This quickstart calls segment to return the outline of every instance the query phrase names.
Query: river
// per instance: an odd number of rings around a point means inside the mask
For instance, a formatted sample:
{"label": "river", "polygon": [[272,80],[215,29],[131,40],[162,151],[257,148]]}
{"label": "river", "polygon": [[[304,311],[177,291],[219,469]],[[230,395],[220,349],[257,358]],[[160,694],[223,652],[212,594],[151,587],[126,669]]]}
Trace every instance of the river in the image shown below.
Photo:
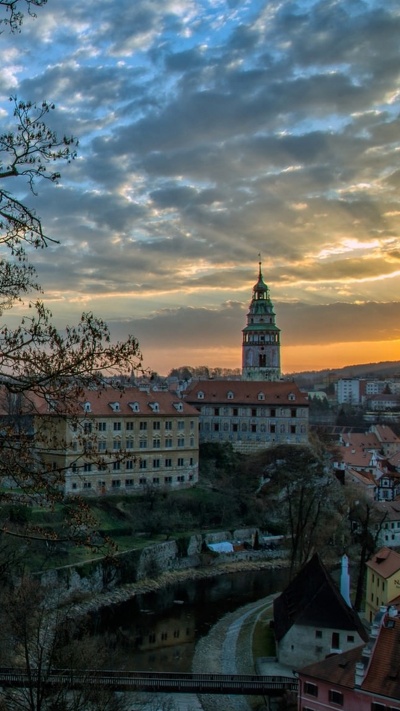
{"label": "river", "polygon": [[196,643],[224,614],[250,602],[258,600],[284,588],[288,581],[287,571],[282,569],[268,569],[260,571],[251,571],[221,575],[210,578],[171,585],[160,591],[138,595],[125,602],[102,609],[92,616],[94,633],[106,641],[108,650],[107,667],[115,669],[190,672]]}

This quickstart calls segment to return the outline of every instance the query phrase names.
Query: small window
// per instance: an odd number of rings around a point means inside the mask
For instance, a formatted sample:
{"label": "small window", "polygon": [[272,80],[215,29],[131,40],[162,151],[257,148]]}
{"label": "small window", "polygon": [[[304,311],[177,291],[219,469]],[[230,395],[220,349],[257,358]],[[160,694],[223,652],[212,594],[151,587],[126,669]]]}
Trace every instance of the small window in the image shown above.
{"label": "small window", "polygon": [[354,643],[354,635],[347,635],[347,642],[352,643]]}
{"label": "small window", "polygon": [[121,421],[118,421],[113,423],[113,430],[116,431],[121,431]]}
{"label": "small window", "polygon": [[133,431],[134,427],[134,422],[132,421],[127,421],[126,424],[126,430],[129,431]]}
{"label": "small window", "polygon": [[304,692],[309,695],[317,698],[318,696],[318,686],[310,682],[305,682],[304,687]]}
{"label": "small window", "polygon": [[199,391],[197,395],[197,398],[202,400],[203,398],[204,400],[204,392],[200,391]]}
{"label": "small window", "polygon": [[317,630],[316,629],[315,636],[317,639],[321,639],[322,637],[322,630]]}
{"label": "small window", "polygon": [[343,706],[343,695],[341,692],[334,690],[329,690],[329,701],[336,704],[340,706]]}

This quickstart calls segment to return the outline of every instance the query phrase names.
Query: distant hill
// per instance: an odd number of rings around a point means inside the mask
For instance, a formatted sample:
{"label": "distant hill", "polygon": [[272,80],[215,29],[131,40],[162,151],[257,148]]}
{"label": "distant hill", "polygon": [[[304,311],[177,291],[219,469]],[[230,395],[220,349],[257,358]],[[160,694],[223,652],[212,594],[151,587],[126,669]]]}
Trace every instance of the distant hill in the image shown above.
{"label": "distant hill", "polygon": [[388,361],[384,362],[361,364],[346,366],[342,368],[326,369],[319,371],[307,371],[285,374],[285,378],[293,378],[299,386],[303,387],[308,385],[313,386],[317,383],[326,386],[342,378],[372,378],[376,379],[395,378],[400,378],[400,361]]}

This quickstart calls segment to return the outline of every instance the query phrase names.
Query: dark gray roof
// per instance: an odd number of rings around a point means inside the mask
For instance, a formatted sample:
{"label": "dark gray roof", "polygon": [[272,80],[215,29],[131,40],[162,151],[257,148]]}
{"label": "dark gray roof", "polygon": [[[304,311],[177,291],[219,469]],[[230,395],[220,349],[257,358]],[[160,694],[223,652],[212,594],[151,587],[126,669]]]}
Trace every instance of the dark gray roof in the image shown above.
{"label": "dark gray roof", "polygon": [[280,641],[294,624],[298,625],[352,631],[357,631],[363,639],[367,640],[367,634],[357,614],[344,600],[332,578],[323,564],[318,554],[315,554],[305,565],[282,593],[274,602],[274,626],[276,639]]}

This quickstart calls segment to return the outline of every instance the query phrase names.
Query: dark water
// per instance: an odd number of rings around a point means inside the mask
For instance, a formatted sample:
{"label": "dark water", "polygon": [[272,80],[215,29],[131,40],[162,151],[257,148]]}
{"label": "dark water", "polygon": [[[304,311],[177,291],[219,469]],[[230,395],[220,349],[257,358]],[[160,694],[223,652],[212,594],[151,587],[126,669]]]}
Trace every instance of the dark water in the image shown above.
{"label": "dark water", "polygon": [[224,575],[199,581],[190,581],[168,587],[162,591],[137,596],[124,603],[104,609],[93,618],[94,632],[106,640],[108,652],[107,667],[117,669],[185,672],[190,670],[196,642],[225,614],[247,603],[258,600],[282,589],[288,583],[287,570],[264,570]]}

